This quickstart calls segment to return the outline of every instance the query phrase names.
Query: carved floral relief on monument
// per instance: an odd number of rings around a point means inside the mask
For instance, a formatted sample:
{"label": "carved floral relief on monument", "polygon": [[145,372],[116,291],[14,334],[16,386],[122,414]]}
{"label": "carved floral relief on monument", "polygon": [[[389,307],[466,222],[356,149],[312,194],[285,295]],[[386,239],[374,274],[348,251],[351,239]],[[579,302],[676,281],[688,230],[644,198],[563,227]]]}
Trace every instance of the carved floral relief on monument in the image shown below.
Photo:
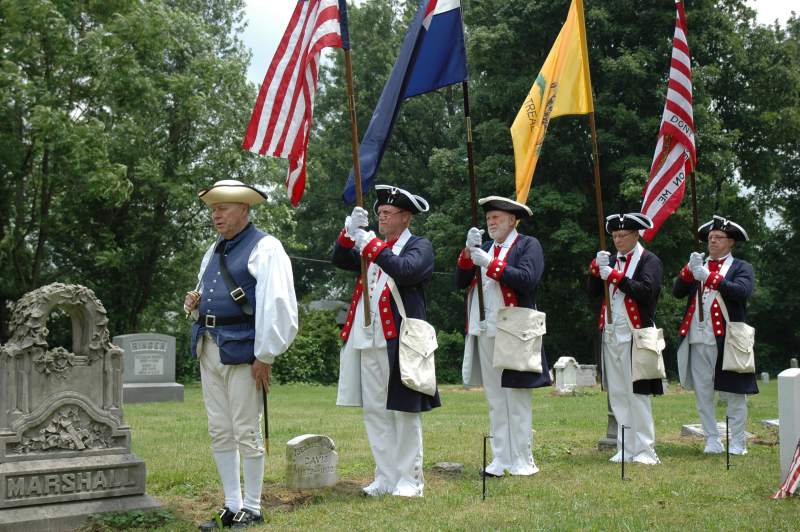
{"label": "carved floral relief on monument", "polygon": [[79,450],[109,448],[113,444],[111,428],[106,425],[92,421],[87,414],[75,406],[64,406],[57,410],[49,421],[42,426],[31,428],[24,433],[22,440],[18,445],[11,447],[12,452],[25,453],[36,451],[63,450]]}

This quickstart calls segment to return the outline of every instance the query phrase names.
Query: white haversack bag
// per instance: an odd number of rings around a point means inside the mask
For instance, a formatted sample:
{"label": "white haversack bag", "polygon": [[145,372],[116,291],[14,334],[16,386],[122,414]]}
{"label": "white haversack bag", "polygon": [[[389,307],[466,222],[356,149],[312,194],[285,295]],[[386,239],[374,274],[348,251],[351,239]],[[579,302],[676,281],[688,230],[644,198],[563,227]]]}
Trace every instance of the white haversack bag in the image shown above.
{"label": "white haversack bag", "polygon": [[744,322],[734,322],[730,321],[726,306],[722,299],[718,294],[716,298],[719,304],[726,322],[726,332],[724,344],[722,369],[726,371],[730,371],[738,373],[755,373],[754,347],[755,333],[755,329]]}
{"label": "white haversack bag", "polygon": [[502,307],[497,311],[496,332],[492,364],[496,368],[538,373],[542,372],[541,352],[542,348],[542,339],[546,331],[546,314],[537,310],[521,307]]}
{"label": "white haversack bag", "polygon": [[438,346],[436,332],[433,326],[424,320],[406,317],[404,305],[393,279],[389,279],[387,283],[392,293],[399,312],[402,318],[399,337],[399,356],[400,376],[402,384],[411,389],[430,396],[435,395],[436,389],[435,362],[434,353]]}
{"label": "white haversack bag", "polygon": [[665,344],[663,329],[654,327],[645,327],[647,328],[632,329],[632,381],[666,378],[665,367],[662,354]]}

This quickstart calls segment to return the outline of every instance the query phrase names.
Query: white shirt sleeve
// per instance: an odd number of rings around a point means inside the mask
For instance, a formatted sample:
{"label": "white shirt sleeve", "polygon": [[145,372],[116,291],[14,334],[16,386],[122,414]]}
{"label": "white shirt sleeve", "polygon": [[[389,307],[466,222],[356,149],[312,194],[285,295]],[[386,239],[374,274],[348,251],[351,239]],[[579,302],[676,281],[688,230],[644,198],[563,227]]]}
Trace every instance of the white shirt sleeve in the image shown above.
{"label": "white shirt sleeve", "polygon": [[[198,274],[197,290],[202,296],[203,292],[202,278],[215,249],[217,241],[215,241],[209,248],[205,253],[202,259],[200,268]],[[198,306],[189,314],[193,320],[197,320],[199,317],[199,303]]]}
{"label": "white shirt sleeve", "polygon": [[256,313],[254,354],[261,362],[272,364],[276,356],[286,351],[296,336],[298,329],[298,312],[293,280],[291,262],[282,245],[275,237],[268,235],[260,240],[251,253],[248,262],[248,271],[256,280]]}

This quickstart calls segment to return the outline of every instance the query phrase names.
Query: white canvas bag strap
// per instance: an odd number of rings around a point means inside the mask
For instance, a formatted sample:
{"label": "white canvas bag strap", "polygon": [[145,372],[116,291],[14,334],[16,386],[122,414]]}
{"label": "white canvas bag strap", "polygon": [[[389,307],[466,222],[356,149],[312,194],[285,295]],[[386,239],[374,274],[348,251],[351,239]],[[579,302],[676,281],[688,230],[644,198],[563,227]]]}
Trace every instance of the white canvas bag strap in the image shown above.
{"label": "white canvas bag strap", "polygon": [[399,313],[402,318],[406,320],[406,314],[403,302],[396,285],[392,278],[387,276],[387,280],[386,283],[389,287],[396,304]]}
{"label": "white canvas bag strap", "polygon": [[719,305],[726,323],[730,323],[730,320],[726,305],[724,301],[720,296],[718,292],[715,297],[715,298]]}

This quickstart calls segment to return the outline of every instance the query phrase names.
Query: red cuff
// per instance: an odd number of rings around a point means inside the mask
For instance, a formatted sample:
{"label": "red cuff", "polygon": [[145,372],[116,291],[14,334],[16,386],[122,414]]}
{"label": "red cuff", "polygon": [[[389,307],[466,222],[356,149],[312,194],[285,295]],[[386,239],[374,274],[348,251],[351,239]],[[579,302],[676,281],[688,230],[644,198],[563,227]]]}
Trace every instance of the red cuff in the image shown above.
{"label": "red cuff", "polygon": [[346,235],[345,229],[342,229],[338,237],[337,241],[339,245],[347,249],[354,248],[355,242]]}
{"label": "red cuff", "polygon": [[624,274],[620,271],[612,268],[612,269],[608,277],[608,281],[613,284],[618,284],[623,278],[624,280]]}
{"label": "red cuff", "polygon": [[689,268],[688,264],[683,267],[683,268],[680,273],[679,276],[681,280],[687,283],[690,283],[694,282],[694,277]]}
{"label": "red cuff", "polygon": [[369,262],[373,262],[388,244],[376,237],[367,244],[362,251],[362,256]]}
{"label": "red cuff", "polygon": [[591,275],[598,278],[600,277],[599,268],[597,264],[596,259],[593,259],[589,267],[589,271],[590,275]]}
{"label": "red cuff", "polygon": [[503,272],[507,264],[508,263],[504,261],[499,259],[493,259],[489,264],[487,268],[487,276],[499,282]]}
{"label": "red cuff", "polygon": [[463,248],[458,258],[457,265],[459,269],[466,270],[472,270],[475,266],[471,258],[467,258]]}
{"label": "red cuff", "polygon": [[723,278],[723,276],[717,272],[715,272],[710,274],[706,281],[706,286],[716,291]]}

